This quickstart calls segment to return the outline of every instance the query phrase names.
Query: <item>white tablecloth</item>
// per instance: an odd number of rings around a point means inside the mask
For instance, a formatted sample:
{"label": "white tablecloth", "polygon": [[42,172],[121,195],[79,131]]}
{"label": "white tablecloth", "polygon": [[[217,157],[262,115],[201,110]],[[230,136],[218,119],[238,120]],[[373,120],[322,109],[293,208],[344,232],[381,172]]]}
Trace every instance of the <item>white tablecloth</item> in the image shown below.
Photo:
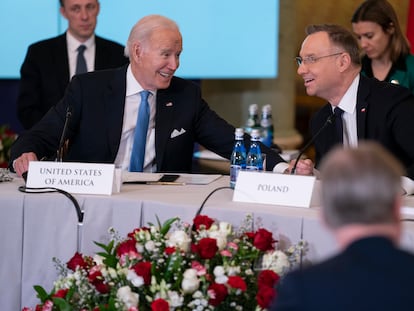
{"label": "white tablecloth", "polygon": [[[109,196],[85,195],[75,195],[84,213],[83,226],[79,227],[75,210],[71,202],[64,196],[56,193],[42,194],[26,194],[18,191],[18,186],[23,185],[23,181],[17,177],[13,182],[0,183],[0,228],[1,233],[0,248],[2,252],[0,259],[0,295],[1,309],[7,311],[16,311],[25,306],[34,307],[38,301],[32,285],[40,284],[49,292],[57,273],[51,258],[55,257],[66,263],[79,248],[80,252],[91,255],[100,249],[93,242],[107,243],[110,238],[107,228],[114,227],[122,237],[135,228],[151,222],[156,223],[157,216],[161,221],[178,216],[184,221],[191,222],[202,202],[213,190],[230,184],[228,176],[224,176],[208,185],[163,186],[145,185],[131,185],[123,186],[120,193]],[[309,243],[309,250],[303,261],[315,263],[337,252],[337,247],[331,235],[318,221],[318,207],[300,208],[261,204],[232,202],[233,190],[226,188],[215,192],[206,203],[202,213],[238,226],[248,212],[253,215],[255,228],[264,227],[272,231],[281,248],[287,247],[303,238]],[[414,251],[414,223],[405,221],[402,242],[404,248]],[[412,211],[410,206],[414,207],[414,197],[407,197],[404,204]],[[412,214],[406,218],[414,218]]]}

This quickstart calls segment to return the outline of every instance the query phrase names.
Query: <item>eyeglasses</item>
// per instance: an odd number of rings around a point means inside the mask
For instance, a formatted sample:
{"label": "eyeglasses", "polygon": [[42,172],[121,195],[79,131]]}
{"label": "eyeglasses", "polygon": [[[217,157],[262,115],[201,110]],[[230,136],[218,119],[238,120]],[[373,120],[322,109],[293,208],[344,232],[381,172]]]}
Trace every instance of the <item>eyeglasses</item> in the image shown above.
{"label": "eyeglasses", "polygon": [[295,57],[296,62],[299,67],[302,64],[309,65],[307,64],[312,64],[323,58],[325,58],[339,55],[345,52],[339,52],[337,53],[331,54],[323,56],[317,57],[311,56],[303,57],[305,58],[299,57]]}

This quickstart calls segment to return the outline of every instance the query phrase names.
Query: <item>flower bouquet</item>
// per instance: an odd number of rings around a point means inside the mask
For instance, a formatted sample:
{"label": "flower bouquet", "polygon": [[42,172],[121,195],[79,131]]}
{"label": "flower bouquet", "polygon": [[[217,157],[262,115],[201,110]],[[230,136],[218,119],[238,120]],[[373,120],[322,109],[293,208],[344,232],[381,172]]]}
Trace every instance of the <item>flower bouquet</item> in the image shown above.
{"label": "flower bouquet", "polygon": [[12,131],[7,125],[3,125],[1,126],[0,127],[0,168],[7,168],[8,166],[8,162],[10,158],[10,150],[11,146],[17,137],[17,134]]}
{"label": "flower bouquet", "polygon": [[[41,301],[34,310],[66,310],[122,311],[217,310],[265,310],[276,295],[275,286],[281,276],[298,263],[306,243],[301,242],[285,251],[276,250],[272,233],[263,228],[253,232],[246,228],[252,228],[252,217],[248,215],[238,230],[233,229],[230,224],[216,221],[207,216],[200,215],[195,218],[192,226],[175,218],[160,224],[135,229],[122,239],[111,229],[112,238],[108,245],[94,242],[103,250],[92,257],[76,253],[65,265],[55,259],[58,265],[60,276],[49,294],[39,286],[34,286]],[[24,307],[24,311],[33,310]]]}

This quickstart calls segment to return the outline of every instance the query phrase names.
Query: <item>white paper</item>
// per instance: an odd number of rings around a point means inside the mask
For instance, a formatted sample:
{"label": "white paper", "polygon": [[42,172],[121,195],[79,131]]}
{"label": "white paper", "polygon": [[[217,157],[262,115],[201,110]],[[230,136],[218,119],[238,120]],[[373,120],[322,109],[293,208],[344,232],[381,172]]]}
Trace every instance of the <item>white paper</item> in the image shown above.
{"label": "white paper", "polygon": [[185,183],[186,184],[203,185],[207,185],[221,177],[223,175],[217,174],[179,174],[180,176],[177,180],[177,182]]}
{"label": "white paper", "polygon": [[122,174],[122,181],[123,183],[128,182],[136,182],[138,183],[143,182],[141,183],[150,182],[155,182],[159,180],[163,175],[164,174],[158,173],[153,173],[137,172],[133,172],[123,171]]}

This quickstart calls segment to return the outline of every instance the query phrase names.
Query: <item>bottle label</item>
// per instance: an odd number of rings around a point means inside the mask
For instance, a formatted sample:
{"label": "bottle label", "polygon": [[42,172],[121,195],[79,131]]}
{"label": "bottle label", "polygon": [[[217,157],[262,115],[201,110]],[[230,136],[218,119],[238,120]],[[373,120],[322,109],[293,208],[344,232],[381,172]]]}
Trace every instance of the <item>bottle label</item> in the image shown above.
{"label": "bottle label", "polygon": [[234,183],[238,180],[237,179],[239,172],[241,169],[242,168],[241,165],[231,165],[230,168],[230,180],[233,184]]}

